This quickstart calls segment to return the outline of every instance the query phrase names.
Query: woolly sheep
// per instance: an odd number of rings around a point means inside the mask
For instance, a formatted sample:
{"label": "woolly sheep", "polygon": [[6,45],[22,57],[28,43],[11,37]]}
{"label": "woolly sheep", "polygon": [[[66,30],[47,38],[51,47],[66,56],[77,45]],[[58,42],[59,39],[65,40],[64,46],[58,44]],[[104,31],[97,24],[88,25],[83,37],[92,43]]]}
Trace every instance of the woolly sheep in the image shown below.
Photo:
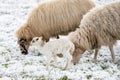
{"label": "woolly sheep", "polygon": [[38,50],[39,48],[40,53],[41,53],[47,56],[47,60],[48,58],[47,63],[48,65],[46,66],[48,66],[52,58],[53,58],[56,64],[56,58],[57,56],[61,58],[61,57],[65,58],[67,62],[66,63],[65,69],[68,68],[72,67],[69,65],[73,64],[71,63],[72,57],[72,52],[73,54],[75,47],[74,49],[74,45],[70,40],[66,39],[57,39],[53,41],[46,42],[42,40],[42,37],[34,37],[32,41],[31,40],[31,45],[37,46]]}
{"label": "woolly sheep", "polygon": [[85,15],[81,21],[79,28],[74,32],[70,33],[69,36],[70,40],[74,43],[75,47],[75,50],[72,57],[73,57],[73,63],[76,64],[79,60],[84,52],[87,50],[91,50],[95,49],[95,51],[94,60],[96,61],[97,56],[98,52],[102,45],[103,46],[109,46],[110,51],[111,53],[112,61],[114,62],[115,57],[113,49],[113,45],[117,42],[116,41],[120,39],[120,2],[113,2],[115,3],[111,3],[100,7],[97,7],[93,9]]}
{"label": "woolly sheep", "polygon": [[79,28],[79,23],[81,20],[84,14],[88,12],[89,10],[95,6],[93,2],[94,1],[88,0],[51,0],[51,1],[38,5],[38,7],[32,10],[28,17],[27,22],[20,27],[17,32],[18,43],[20,47],[22,54],[28,54],[28,49],[31,41],[33,37],[38,36],[42,36],[43,38],[43,40],[49,41],[50,36],[51,37],[55,37],[59,38],[59,35],[65,35],[69,33],[70,31],[74,31],[78,26]]}

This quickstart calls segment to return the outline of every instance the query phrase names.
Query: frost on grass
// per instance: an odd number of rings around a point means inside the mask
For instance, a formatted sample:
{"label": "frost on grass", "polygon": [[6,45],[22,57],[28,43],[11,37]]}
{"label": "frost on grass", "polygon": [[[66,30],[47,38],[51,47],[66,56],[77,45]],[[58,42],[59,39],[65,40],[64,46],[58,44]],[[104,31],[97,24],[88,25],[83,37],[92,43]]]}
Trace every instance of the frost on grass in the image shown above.
{"label": "frost on grass", "polygon": [[[51,65],[49,66],[49,70],[46,70],[46,65],[45,63],[46,57],[42,55],[37,56],[38,52],[31,49],[30,54],[25,56],[26,55],[22,55],[19,50],[19,46],[17,44],[17,40],[15,36],[15,32],[22,23],[24,23],[27,18],[27,13],[42,0],[0,0],[0,80],[49,80],[70,80],[68,79],[75,80],[119,80],[120,78],[120,42],[118,42],[116,46],[114,48],[116,57],[115,64],[111,63],[111,58],[110,53],[107,47],[102,47],[102,49],[100,50],[98,58],[96,63],[93,62],[94,51],[90,52],[86,52],[82,57],[78,64],[74,66],[72,66],[72,68],[68,70],[63,70],[61,66],[65,65],[64,64],[64,60],[59,60],[59,64],[58,66],[54,65],[51,61]],[[97,5],[103,5],[112,1],[116,1],[114,0],[94,0]],[[117,1],[119,0],[115,0]]]}

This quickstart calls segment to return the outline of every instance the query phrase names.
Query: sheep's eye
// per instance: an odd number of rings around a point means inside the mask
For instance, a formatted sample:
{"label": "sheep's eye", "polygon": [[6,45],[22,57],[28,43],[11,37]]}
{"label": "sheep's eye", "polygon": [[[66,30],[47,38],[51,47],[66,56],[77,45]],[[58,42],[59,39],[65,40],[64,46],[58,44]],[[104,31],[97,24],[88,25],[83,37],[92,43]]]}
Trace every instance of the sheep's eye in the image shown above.
{"label": "sheep's eye", "polygon": [[72,56],[75,56],[75,54],[72,54]]}
{"label": "sheep's eye", "polygon": [[40,39],[38,38],[35,40],[38,41]]}
{"label": "sheep's eye", "polygon": [[27,41],[26,39],[22,38],[17,42],[23,43]]}
{"label": "sheep's eye", "polygon": [[36,42],[34,41],[33,39],[32,43]]}

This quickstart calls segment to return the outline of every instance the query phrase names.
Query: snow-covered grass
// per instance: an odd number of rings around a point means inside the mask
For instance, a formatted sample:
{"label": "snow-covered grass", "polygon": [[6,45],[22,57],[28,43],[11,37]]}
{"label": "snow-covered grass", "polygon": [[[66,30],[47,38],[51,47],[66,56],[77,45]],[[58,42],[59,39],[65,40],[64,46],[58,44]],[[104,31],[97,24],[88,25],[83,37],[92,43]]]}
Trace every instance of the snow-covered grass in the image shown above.
{"label": "snow-covered grass", "polygon": [[[120,42],[116,43],[118,44],[114,46],[116,58],[115,60],[115,64],[112,63],[110,53],[107,47],[102,47],[102,49],[100,50],[97,63],[94,63],[93,60],[93,56],[94,54],[87,52],[85,53],[77,65],[73,66],[72,67],[72,68],[68,70],[64,70],[59,67],[54,66],[56,65],[51,64],[51,66],[49,66],[49,70],[46,70],[45,58],[47,57],[40,55],[36,55],[37,53],[37,51],[31,50],[29,55],[22,55],[19,50],[19,48],[17,44],[17,40],[15,36],[15,32],[19,27],[21,24],[25,22],[27,17],[27,13],[35,6],[43,0],[0,0],[0,80],[49,80],[65,80],[69,79],[76,80],[119,80],[120,78]],[[98,5],[96,6],[103,5],[112,1],[120,1],[120,0],[94,0],[94,2]],[[61,61],[61,65],[63,62],[65,61]]]}

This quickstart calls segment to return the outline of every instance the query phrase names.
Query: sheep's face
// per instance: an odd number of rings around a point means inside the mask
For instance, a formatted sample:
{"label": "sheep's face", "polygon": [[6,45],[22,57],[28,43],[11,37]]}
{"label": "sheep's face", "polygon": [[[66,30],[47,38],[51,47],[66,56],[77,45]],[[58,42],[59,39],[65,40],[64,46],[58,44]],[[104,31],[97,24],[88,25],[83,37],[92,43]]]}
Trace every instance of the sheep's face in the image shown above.
{"label": "sheep's face", "polygon": [[84,53],[84,50],[82,50],[78,48],[76,48],[72,55],[72,62],[75,66],[77,62],[78,63],[80,59],[81,58],[83,53]]}
{"label": "sheep's face", "polygon": [[32,40],[30,45],[42,47],[44,45],[44,41],[43,41],[42,37],[34,37]]}
{"label": "sheep's face", "polygon": [[30,43],[31,39],[20,38],[18,41],[19,46],[22,54],[27,55],[28,54],[28,50]]}

